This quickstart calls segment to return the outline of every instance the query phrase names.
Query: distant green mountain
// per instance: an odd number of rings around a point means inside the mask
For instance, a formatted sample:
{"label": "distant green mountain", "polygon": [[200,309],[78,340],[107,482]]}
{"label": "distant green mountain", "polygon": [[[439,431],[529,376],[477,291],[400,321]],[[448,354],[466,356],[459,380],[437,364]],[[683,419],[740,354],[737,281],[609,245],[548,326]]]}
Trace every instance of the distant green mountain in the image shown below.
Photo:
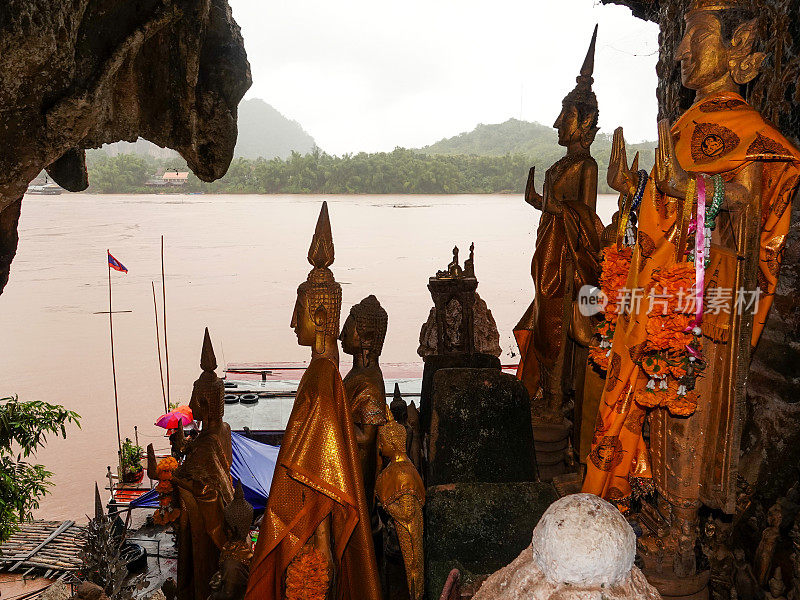
{"label": "distant green mountain", "polygon": [[310,152],[317,146],[312,136],[305,132],[300,124],[287,118],[263,100],[254,98],[240,102],[238,109],[238,139],[234,153],[235,157],[254,158],[263,157],[269,159],[277,157],[288,158],[294,150],[302,155]]}
{"label": "distant green mountain", "polygon": [[[489,125],[479,124],[474,130],[450,137],[416,150],[421,153],[428,154],[494,156],[522,154],[530,158],[531,166],[536,165],[536,173],[540,192],[545,170],[564,155],[565,149],[557,144],[557,130],[539,123],[510,119],[502,123]],[[611,193],[605,181],[608,162],[611,152],[612,132],[600,132],[591,148],[592,155],[598,163],[599,171],[599,193]],[[640,167],[649,171],[653,164],[656,142],[648,142],[627,145],[628,160],[631,161],[636,152],[640,151]]]}

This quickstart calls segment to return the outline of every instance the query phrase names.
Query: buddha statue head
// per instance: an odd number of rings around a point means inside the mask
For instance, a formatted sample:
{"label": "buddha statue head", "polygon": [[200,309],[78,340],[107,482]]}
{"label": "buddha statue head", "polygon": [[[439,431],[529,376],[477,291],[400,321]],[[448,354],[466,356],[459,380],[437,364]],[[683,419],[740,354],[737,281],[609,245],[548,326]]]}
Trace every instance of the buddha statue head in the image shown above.
{"label": "buddha statue head", "polygon": [[713,91],[734,88],[752,81],[757,75],[766,57],[764,53],[755,51],[757,21],[755,13],[739,0],[693,0],[685,15],[686,26],[684,36],[676,51],[676,58],[681,64],[681,77],[683,85],[689,89]]}
{"label": "buddha statue head", "polygon": [[217,363],[207,327],[205,331],[200,364],[202,371],[201,375],[194,383],[189,407],[191,408],[194,419],[203,422],[205,426],[213,422],[221,422],[224,414],[224,382],[216,376]]}
{"label": "buddha statue head", "polygon": [[574,147],[576,143],[586,150],[590,147],[599,129],[597,128],[599,114],[597,98],[592,89],[594,60],[597,32],[596,26],[591,40],[590,45],[579,75],[576,79],[576,87],[562,100],[562,110],[553,126],[558,130],[558,144],[567,147]]}
{"label": "buddha statue head", "polygon": [[313,268],[309,273],[306,281],[300,284],[297,291],[297,299],[292,316],[291,325],[297,336],[299,345],[312,347],[318,355],[335,346],[339,331],[339,323],[342,295],[341,286],[337,283],[328,267],[334,262],[334,248],[328,211],[327,202],[323,202],[308,254],[308,260]]}
{"label": "buddha statue head", "polygon": [[240,541],[248,539],[253,518],[254,510],[250,503],[245,499],[241,482],[238,480],[232,501],[225,506],[223,513],[226,534],[229,541]]}
{"label": "buddha statue head", "polygon": [[345,321],[340,338],[343,351],[348,354],[362,357],[364,364],[377,361],[382,351],[388,323],[388,315],[374,295],[369,295],[360,302],[352,307],[349,315]]}
{"label": "buddha statue head", "polygon": [[395,381],[393,394],[393,398],[390,404],[390,410],[395,420],[405,426],[408,416],[408,406],[403,398],[399,388],[399,384]]}

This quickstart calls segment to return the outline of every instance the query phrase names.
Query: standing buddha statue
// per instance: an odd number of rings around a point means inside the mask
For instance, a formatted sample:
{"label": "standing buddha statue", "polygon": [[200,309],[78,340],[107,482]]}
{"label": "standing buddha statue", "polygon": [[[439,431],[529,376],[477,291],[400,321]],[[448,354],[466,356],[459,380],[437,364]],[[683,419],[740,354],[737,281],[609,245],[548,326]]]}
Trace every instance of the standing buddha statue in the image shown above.
{"label": "standing buddha statue", "polygon": [[389,460],[389,464],[382,470],[377,479],[376,490],[377,497],[386,511],[393,518],[405,566],[410,600],[422,600],[424,594],[423,507],[425,503],[425,488],[418,472],[406,454],[406,428],[394,420],[391,412],[387,409],[388,420],[380,429],[378,436],[378,444],[380,455]]}
{"label": "standing buddha statue", "polygon": [[586,346],[591,338],[590,323],[576,309],[577,293],[583,285],[596,285],[598,280],[601,223],[596,213],[598,167],[589,150],[598,130],[598,103],[591,86],[597,29],[596,27],[575,88],[563,100],[563,108],[554,125],[558,132],[558,143],[567,148],[566,155],[547,170],[542,196],[534,188],[535,167],[531,169],[525,194],[525,201],[541,212],[531,270],[535,291],[535,298],[513,331],[521,352],[517,376],[525,385],[532,400],[534,428],[560,429],[564,443],[571,427],[564,417],[565,396],[573,391],[573,380],[582,378],[577,371],[586,367]]}
{"label": "standing buddha statue", "polygon": [[344,378],[343,383],[351,408],[358,446],[367,502],[369,506],[371,515],[374,501],[374,487],[377,468],[377,438],[378,428],[386,422],[385,409],[386,405],[385,386],[379,362],[388,324],[388,315],[374,295],[370,295],[351,308],[350,313],[343,326],[340,338],[344,352],[353,356],[353,367]]}
{"label": "standing buddha statue", "polygon": [[185,460],[172,474],[170,481],[178,493],[180,508],[178,543],[178,600],[207,600],[211,593],[210,581],[217,569],[221,550],[227,541],[224,524],[224,508],[234,497],[230,474],[232,459],[231,433],[229,425],[222,420],[224,412],[224,384],[214,373],[217,364],[209,334],[206,327],[201,357],[202,373],[194,385],[189,406],[195,419],[203,424],[199,434],[187,447]]}
{"label": "standing buddha statue", "polygon": [[338,367],[339,359],[337,342],[341,302],[341,289],[328,267],[334,262],[334,250],[327,205],[323,203],[308,255],[312,268],[306,281],[299,286],[291,323],[300,345],[311,347],[311,361],[300,381],[279,454],[251,567],[245,600],[282,600],[286,598],[320,598],[380,600],[381,594],[356,436],[349,405]]}
{"label": "standing buddha statue", "polygon": [[[626,508],[633,493],[657,491],[661,501],[653,514],[668,526],[667,539],[640,541],[644,548],[660,544],[675,561],[663,568],[682,580],[694,576],[695,531],[700,503],[730,513],[735,509],[735,486],[746,380],[751,350],[759,339],[774,294],[791,213],[791,200],[800,178],[800,152],[740,96],[740,87],[756,77],[766,55],[756,51],[756,15],[736,0],[693,0],[685,14],[686,31],[677,51],[683,86],[696,91],[695,102],[672,127],[665,121],[659,122],[659,142],[654,169],[644,192],[639,213],[637,241],[632,250],[626,288],[639,291],[640,302],[632,302],[618,318],[611,348],[610,363],[583,488]],[[642,438],[642,428],[646,413],[649,419],[649,449]]]}

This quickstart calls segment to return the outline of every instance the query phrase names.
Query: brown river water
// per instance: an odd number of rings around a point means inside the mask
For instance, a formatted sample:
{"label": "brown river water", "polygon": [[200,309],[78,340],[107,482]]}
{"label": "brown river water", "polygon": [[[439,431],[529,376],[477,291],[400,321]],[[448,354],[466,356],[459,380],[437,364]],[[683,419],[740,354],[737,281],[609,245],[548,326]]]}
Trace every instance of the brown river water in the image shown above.
{"label": "brown river water", "polygon": [[[0,333],[5,344],[0,359],[0,395],[62,404],[82,414],[82,429],[69,428],[67,440],[52,438],[36,458],[54,473],[52,493],[44,499],[36,517],[81,519],[92,508],[93,481],[105,485],[106,466],[115,463],[116,439],[108,321],[108,301],[106,248],[129,269],[128,275],[112,271],[114,310],[131,310],[113,317],[122,436],[133,436],[133,425],[138,425],[140,443],[164,447],[163,431],[152,424],[163,411],[156,345],[151,281],[155,280],[160,307],[160,236],[164,234],[171,401],[187,402],[199,369],[203,328],[208,325],[221,368],[227,362],[306,361],[309,350],[298,347],[289,324],[297,286],[309,272],[306,255],[322,200],[329,203],[336,255],[332,270],[343,288],[343,311],[373,292],[390,314],[383,362],[416,363],[419,330],[432,305],[426,279],[448,264],[455,243],[465,259],[470,242],[475,242],[475,267],[480,293],[492,311],[499,328],[504,362],[515,362],[512,329],[532,298],[530,263],[539,215],[517,195],[376,196],[256,195],[98,195],[65,194],[58,196],[28,196],[23,200],[19,247],[8,284],[0,299]],[[600,196],[598,213],[605,224],[615,209],[616,197]]]}

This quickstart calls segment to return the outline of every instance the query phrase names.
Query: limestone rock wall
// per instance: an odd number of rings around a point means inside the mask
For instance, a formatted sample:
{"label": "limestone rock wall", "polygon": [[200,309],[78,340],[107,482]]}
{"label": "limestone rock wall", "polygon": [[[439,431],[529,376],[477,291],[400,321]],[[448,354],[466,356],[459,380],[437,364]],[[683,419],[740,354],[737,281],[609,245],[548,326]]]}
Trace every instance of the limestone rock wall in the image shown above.
{"label": "limestone rock wall", "polygon": [[139,136],[179,152],[199,178],[210,182],[224,175],[232,158],[237,132],[237,105],[252,81],[240,30],[233,18],[227,0],[4,0],[0,5],[0,221],[0,293],[5,284],[16,247],[16,225],[19,215],[19,203],[29,182],[45,167],[56,182],[73,192],[87,187],[84,149],[119,140],[135,141]]}

